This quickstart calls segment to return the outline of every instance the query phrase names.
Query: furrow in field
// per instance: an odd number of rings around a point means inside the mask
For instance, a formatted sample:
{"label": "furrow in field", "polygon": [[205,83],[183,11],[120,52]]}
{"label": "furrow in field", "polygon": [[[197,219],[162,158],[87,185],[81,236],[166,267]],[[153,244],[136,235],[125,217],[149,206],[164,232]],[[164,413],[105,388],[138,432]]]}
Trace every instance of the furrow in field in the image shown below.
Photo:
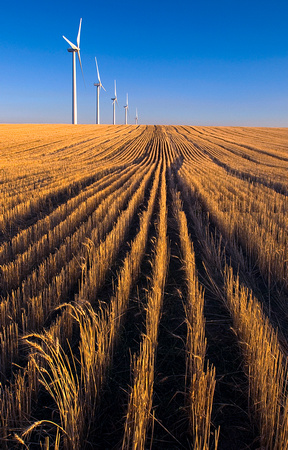
{"label": "furrow in field", "polygon": [[232,330],[232,323],[230,315],[225,306],[220,292],[223,285],[221,274],[222,264],[219,268],[218,260],[221,254],[221,250],[213,246],[214,241],[206,224],[200,203],[179,183],[179,187],[184,202],[183,207],[188,219],[189,230],[194,246],[196,267],[202,284],[205,288],[204,314],[206,321],[206,328],[207,348],[206,353],[207,357],[216,370],[216,382],[211,421],[217,430],[220,425],[219,449],[231,444],[231,448],[243,448],[247,443],[253,448],[253,442],[258,436],[254,429],[254,424],[250,420],[249,406],[247,401],[248,387],[248,380],[244,372],[242,356],[240,352],[239,345]]}
{"label": "furrow in field", "polygon": [[148,295],[146,310],[146,321],[145,332],[142,338],[140,345],[139,355],[134,355],[132,362],[132,373],[133,378],[130,393],[122,446],[123,449],[133,448],[144,449],[149,425],[152,417],[151,412],[153,396],[153,392],[155,361],[158,341],[158,329],[162,308],[163,294],[167,271],[168,263],[167,223],[166,186],[166,164],[162,169],[160,198],[159,203],[160,212],[159,217],[157,241],[155,247],[155,258],[153,264],[153,277],[151,283],[151,289]]}
{"label": "furrow in field", "polygon": [[[187,386],[186,401],[187,413],[189,420],[189,434],[194,449],[208,449],[212,447],[211,430],[211,417],[215,385],[215,368],[206,361],[206,352],[207,340],[205,336],[204,295],[203,287],[199,285],[198,277],[196,268],[194,247],[189,236],[187,218],[183,209],[180,192],[175,189],[175,183],[172,177],[170,182],[172,193],[172,202],[174,206],[174,213],[177,223],[179,235],[182,263],[184,267],[186,288],[185,290],[184,307],[187,330],[186,351],[186,366]],[[219,434],[219,429],[215,431],[214,444],[216,450]]]}
{"label": "furrow in field", "polygon": [[281,350],[277,335],[263,311],[259,302],[245,286],[239,286],[239,277],[234,277],[232,267],[225,266],[225,282],[226,302],[233,320],[233,325],[239,341],[245,363],[245,368],[249,381],[249,395],[251,399],[251,405],[260,430],[260,443],[263,448],[281,449],[287,447],[288,428],[287,361]]}

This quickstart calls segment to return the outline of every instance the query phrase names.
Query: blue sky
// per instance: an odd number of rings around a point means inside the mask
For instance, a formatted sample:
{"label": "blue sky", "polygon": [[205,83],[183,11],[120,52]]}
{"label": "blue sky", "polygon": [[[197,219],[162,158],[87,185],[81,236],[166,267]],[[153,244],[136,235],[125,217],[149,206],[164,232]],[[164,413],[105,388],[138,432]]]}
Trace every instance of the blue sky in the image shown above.
{"label": "blue sky", "polygon": [[1,4],[0,44],[1,48],[0,94],[0,123],[71,123],[72,57],[67,51],[68,46],[61,35],[76,43],[80,16],[83,20],[80,47],[86,86],[85,88],[78,64],[77,74],[78,123],[95,123],[95,91],[96,73],[94,57],[97,56],[102,82],[107,92],[102,91],[100,99],[101,123],[112,123],[112,109],[113,83],[116,78],[119,106],[116,111],[116,123],[123,123],[126,91],[129,95],[130,123],[134,123],[135,111],[137,106],[140,123],[155,124],[278,126],[288,126],[288,0],[274,1],[245,0],[164,1],[84,1],[15,1]]}

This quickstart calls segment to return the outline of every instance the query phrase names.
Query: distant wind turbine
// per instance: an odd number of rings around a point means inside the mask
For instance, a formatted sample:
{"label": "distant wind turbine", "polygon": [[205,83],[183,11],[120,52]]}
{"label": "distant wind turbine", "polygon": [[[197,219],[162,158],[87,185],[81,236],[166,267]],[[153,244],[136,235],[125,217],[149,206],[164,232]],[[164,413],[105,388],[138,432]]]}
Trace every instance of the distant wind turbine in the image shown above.
{"label": "distant wind turbine", "polygon": [[94,86],[97,86],[97,93],[96,110],[96,124],[100,124],[100,110],[99,105],[100,89],[103,88],[105,92],[106,90],[102,84],[100,77],[97,60],[95,56],[95,59],[96,67],[97,71],[98,83],[94,83]]}
{"label": "distant wind turbine", "polygon": [[136,109],[136,113],[135,120],[135,124],[138,125],[138,116],[137,107]]}
{"label": "distant wind turbine", "polygon": [[118,105],[118,103],[116,89],[116,80],[114,80],[114,98],[111,98],[111,99],[113,102],[113,124],[114,126],[116,122],[115,119],[115,103],[116,101]]}
{"label": "distant wind turbine", "polygon": [[77,46],[75,45],[71,42],[64,36],[63,37],[66,41],[66,42],[72,47],[67,50],[73,54],[72,63],[72,122],[73,124],[77,124],[77,103],[76,82],[76,53],[77,53],[82,73],[83,79],[84,81],[84,76],[82,66],[80,54],[80,37],[81,29],[82,19],[81,17],[80,21],[78,33],[77,38]]}
{"label": "distant wind turbine", "polygon": [[126,105],[124,106],[125,112],[125,125],[127,125],[127,113],[129,108],[128,105],[128,92],[126,95]]}

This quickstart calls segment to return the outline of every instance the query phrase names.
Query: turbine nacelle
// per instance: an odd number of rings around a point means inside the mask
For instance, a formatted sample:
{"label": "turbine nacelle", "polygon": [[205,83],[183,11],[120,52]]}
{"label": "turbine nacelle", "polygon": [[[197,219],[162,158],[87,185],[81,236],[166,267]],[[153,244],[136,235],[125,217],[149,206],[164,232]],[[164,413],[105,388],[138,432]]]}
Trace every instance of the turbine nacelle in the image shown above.
{"label": "turbine nacelle", "polygon": [[102,84],[103,83],[94,83],[94,86],[102,88],[105,92],[106,90]]}
{"label": "turbine nacelle", "polygon": [[124,109],[128,109],[127,110],[129,109],[128,102],[128,92],[126,95],[126,106],[125,104]]}
{"label": "turbine nacelle", "polygon": [[[63,35],[62,37],[63,37],[70,46],[72,48],[68,49],[68,52],[80,51],[79,45],[76,46]],[[83,19],[80,19],[80,23],[81,25],[81,20]]]}
{"label": "turbine nacelle", "polygon": [[114,80],[114,97],[112,98],[111,99],[113,103],[112,102],[113,106],[113,125],[117,124],[116,123],[115,114],[115,101],[118,104],[116,88],[116,80]]}
{"label": "turbine nacelle", "polygon": [[118,103],[116,89],[116,80],[114,80],[114,98],[111,98],[111,99],[113,102],[114,104],[115,100],[118,105]]}

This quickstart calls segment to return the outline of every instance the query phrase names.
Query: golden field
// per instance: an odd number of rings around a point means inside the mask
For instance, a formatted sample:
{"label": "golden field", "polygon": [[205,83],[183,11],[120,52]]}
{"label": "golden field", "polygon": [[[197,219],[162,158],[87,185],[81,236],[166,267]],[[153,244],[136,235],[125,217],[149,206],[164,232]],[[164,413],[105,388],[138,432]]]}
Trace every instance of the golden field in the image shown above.
{"label": "golden field", "polygon": [[4,449],[204,449],[288,449],[288,394],[287,390],[288,312],[288,129],[234,127],[62,125],[0,125],[0,275],[1,279],[0,326],[0,447]]}

